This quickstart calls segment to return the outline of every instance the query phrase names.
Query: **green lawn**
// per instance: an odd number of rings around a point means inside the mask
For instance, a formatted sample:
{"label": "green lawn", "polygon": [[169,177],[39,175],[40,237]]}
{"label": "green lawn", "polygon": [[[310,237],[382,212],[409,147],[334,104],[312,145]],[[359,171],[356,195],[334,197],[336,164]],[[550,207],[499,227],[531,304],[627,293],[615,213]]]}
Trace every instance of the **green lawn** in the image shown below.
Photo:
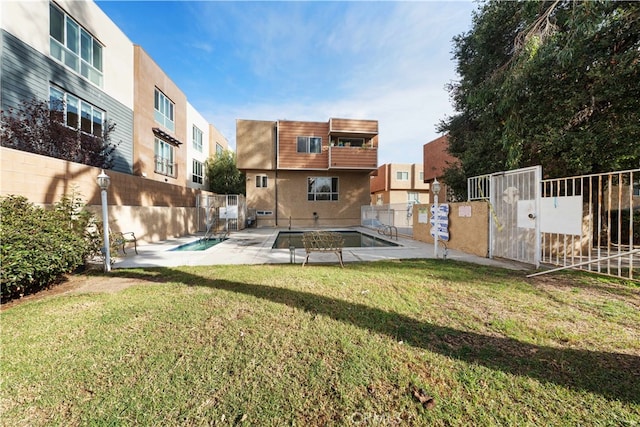
{"label": "green lawn", "polygon": [[[114,425],[195,426],[206,425],[321,425],[514,425],[640,425],[640,287],[632,283],[567,272],[527,280],[522,273],[439,259],[352,264],[343,269],[334,265],[304,267],[288,265],[191,267],[125,270],[113,271],[114,278],[135,278],[138,284],[116,293],[63,294],[20,304],[0,312],[2,341],[0,408],[2,425]],[[417,397],[433,397],[435,405],[423,405]]]}

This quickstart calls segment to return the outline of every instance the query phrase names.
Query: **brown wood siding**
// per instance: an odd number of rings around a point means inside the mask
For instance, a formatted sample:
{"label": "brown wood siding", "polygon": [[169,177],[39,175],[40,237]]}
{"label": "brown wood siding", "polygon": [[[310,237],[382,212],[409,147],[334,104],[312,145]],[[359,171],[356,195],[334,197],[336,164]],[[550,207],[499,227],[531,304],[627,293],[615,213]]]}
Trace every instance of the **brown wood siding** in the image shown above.
{"label": "brown wood siding", "polygon": [[378,134],[378,121],[376,120],[341,119],[337,118],[332,118],[330,121],[330,131],[333,133],[338,133],[342,132],[349,133]]}
{"label": "brown wood siding", "polygon": [[373,170],[377,169],[377,164],[378,152],[377,148],[345,147],[333,146],[335,147],[330,147],[331,152],[330,159],[330,168],[355,169],[368,169]]}
{"label": "brown wood siding", "polygon": [[456,164],[459,160],[448,153],[448,143],[447,134],[429,142],[423,146],[423,157],[424,179],[428,181],[443,175],[445,169],[451,164]]}
{"label": "brown wood siding", "polygon": [[377,171],[377,175],[372,177],[370,183],[370,193],[374,193],[383,191],[387,189],[387,170],[389,166],[388,164],[384,164],[379,167]]}
{"label": "brown wood siding", "polygon": [[[328,123],[324,122],[309,122],[287,121],[280,121],[278,128],[278,168],[283,169],[326,169],[328,166],[328,148],[329,144],[328,129]],[[322,153],[297,153],[297,136],[313,136],[322,138]]]}

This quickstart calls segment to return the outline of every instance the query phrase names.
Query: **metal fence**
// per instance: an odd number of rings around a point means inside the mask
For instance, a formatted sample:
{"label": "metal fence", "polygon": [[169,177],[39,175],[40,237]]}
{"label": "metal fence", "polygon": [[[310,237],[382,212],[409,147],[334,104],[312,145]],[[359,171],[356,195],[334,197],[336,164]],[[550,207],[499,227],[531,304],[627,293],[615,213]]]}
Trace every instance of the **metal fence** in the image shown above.
{"label": "metal fence", "polygon": [[[527,218],[535,220],[535,229],[540,242],[539,253],[540,262],[565,268],[574,268],[616,277],[640,281],[637,272],[640,261],[640,169],[542,180],[535,184],[539,190],[540,198],[524,194],[517,184],[501,188],[496,178],[506,176],[514,171],[479,176],[468,179],[468,200],[485,200],[489,201],[494,228],[501,229],[509,218],[503,215],[502,202],[509,202],[517,230],[513,235],[515,248],[527,242],[519,242],[522,235],[529,241],[532,227]],[[498,247],[492,248],[500,240],[492,238],[490,252],[499,254]]]}
{"label": "metal fence", "polygon": [[373,205],[361,206],[361,225],[374,228],[378,228],[385,225],[396,227],[399,233],[411,236],[413,235],[413,203],[399,203],[395,204]]}
{"label": "metal fence", "polygon": [[205,232],[224,230],[229,231],[237,231],[245,228],[247,223],[247,209],[245,196],[241,195],[200,195],[196,201],[197,211],[198,231]]}
{"label": "metal fence", "polygon": [[542,262],[560,266],[567,266],[613,276],[637,280],[638,276],[634,272],[640,264],[640,169],[545,180],[541,182],[542,197],[541,202]]}

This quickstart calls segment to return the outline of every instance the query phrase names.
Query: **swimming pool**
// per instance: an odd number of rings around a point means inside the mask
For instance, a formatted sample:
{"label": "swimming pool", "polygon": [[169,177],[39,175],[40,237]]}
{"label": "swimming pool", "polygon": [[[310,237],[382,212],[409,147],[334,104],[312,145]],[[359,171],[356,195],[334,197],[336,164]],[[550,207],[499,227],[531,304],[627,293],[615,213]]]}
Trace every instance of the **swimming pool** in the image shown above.
{"label": "swimming pool", "polygon": [[[331,230],[342,235],[344,239],[344,247],[360,248],[373,247],[396,247],[401,245],[386,240],[357,231],[337,231]],[[288,249],[292,246],[296,248],[304,248],[302,241],[302,236],[305,231],[280,231],[271,249]]]}
{"label": "swimming pool", "polygon": [[218,239],[207,239],[205,240],[199,240],[181,245],[175,248],[170,249],[169,251],[203,251],[212,247],[227,239],[222,240]]}

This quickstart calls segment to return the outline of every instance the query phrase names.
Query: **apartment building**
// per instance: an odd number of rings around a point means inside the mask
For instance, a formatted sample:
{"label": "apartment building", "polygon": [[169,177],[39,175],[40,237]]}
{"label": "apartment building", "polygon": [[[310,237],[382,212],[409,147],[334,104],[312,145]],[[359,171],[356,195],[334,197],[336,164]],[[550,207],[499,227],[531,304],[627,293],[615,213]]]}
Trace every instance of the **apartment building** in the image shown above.
{"label": "apartment building", "polygon": [[246,174],[246,198],[248,208],[256,212],[258,226],[322,227],[360,225],[360,206],[369,204],[369,175],[377,170],[378,152],[378,122],[374,120],[362,120],[331,118],[326,122],[236,120],[237,167]]}
{"label": "apartment building", "polygon": [[381,165],[377,170],[377,174],[371,177],[370,185],[371,203],[379,205],[386,204],[398,204],[427,203],[429,196],[429,184],[424,182],[423,164],[398,164],[392,163]]}
{"label": "apartment building", "polygon": [[186,166],[187,170],[186,175],[187,180],[186,185],[192,188],[207,189],[206,162],[211,156],[215,156],[228,149],[228,141],[218,130],[215,126],[209,124],[203,116],[189,103],[187,103],[187,126],[189,143],[187,143],[186,152],[187,157]]}
{"label": "apartment building", "polygon": [[0,74],[1,109],[6,110],[19,107],[22,101],[39,100],[55,101],[57,105],[64,105],[63,117],[67,126],[100,136],[106,120],[117,124],[111,135],[112,142],[120,142],[115,154],[114,171],[133,173],[133,157],[134,63],[132,43],[94,2],[61,0],[53,2],[45,0],[0,2],[1,43]]}
{"label": "apartment building", "polygon": [[67,126],[100,136],[106,121],[116,124],[110,139],[119,145],[115,153],[114,170],[145,177],[152,180],[196,188],[205,189],[204,164],[209,155],[228,148],[227,140],[187,101],[187,97],[142,48],[134,45],[128,38],[93,1],[56,0],[10,1],[0,1],[1,46],[0,69],[0,105],[3,110],[19,107],[22,101],[37,100],[47,101],[63,106],[63,117]]}

